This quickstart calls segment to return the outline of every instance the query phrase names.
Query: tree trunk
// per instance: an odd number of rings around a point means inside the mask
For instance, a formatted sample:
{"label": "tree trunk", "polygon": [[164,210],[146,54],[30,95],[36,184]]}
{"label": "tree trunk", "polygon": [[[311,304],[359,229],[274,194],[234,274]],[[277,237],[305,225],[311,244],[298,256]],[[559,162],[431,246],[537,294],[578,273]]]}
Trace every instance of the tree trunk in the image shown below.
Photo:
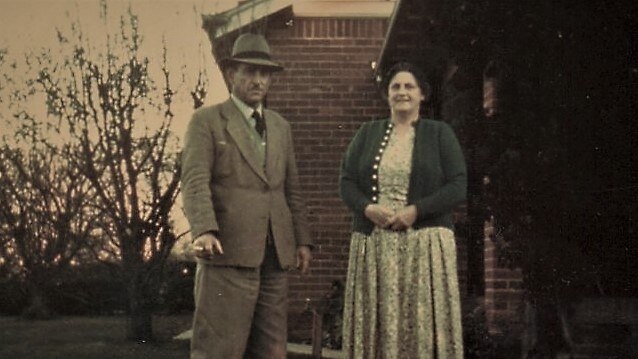
{"label": "tree trunk", "polygon": [[145,285],[139,282],[137,275],[133,274],[129,279],[128,286],[129,308],[129,315],[127,333],[127,338],[139,342],[147,342],[154,340],[152,324],[153,296],[149,294]]}
{"label": "tree trunk", "polygon": [[39,285],[31,281],[27,285],[29,294],[30,302],[29,306],[23,311],[22,316],[27,319],[38,320],[44,320],[52,318],[52,314],[43,291]]}

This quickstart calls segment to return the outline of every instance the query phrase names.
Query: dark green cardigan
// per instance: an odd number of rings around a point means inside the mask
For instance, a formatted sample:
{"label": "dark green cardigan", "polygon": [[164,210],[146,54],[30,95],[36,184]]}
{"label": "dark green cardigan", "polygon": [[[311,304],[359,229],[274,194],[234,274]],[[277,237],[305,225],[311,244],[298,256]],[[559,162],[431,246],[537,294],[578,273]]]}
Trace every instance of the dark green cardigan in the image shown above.
{"label": "dark green cardigan", "polygon": [[[417,228],[441,226],[453,229],[452,210],[466,199],[467,187],[467,178],[465,161],[458,141],[451,127],[444,122],[421,119],[415,124],[415,141],[413,149],[412,164],[408,195],[408,204],[414,204],[417,208],[417,219],[412,228]],[[375,226],[364,214],[365,207],[373,202],[373,186],[377,185],[373,177],[375,171],[373,167],[374,158],[379,152],[383,138],[389,125],[389,119],[365,122],[353,138],[343,158],[339,183],[340,195],[346,204],[353,212],[353,231],[370,234]]]}

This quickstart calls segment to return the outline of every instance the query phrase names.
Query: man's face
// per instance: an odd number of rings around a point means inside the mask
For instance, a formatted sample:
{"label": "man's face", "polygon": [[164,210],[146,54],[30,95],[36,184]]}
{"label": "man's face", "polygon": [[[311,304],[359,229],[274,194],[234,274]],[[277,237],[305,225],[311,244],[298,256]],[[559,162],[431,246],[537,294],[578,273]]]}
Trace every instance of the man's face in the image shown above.
{"label": "man's face", "polygon": [[252,65],[241,63],[228,70],[228,76],[231,86],[231,92],[238,98],[250,106],[255,107],[262,102],[267,93],[271,78],[272,71],[266,67]]}

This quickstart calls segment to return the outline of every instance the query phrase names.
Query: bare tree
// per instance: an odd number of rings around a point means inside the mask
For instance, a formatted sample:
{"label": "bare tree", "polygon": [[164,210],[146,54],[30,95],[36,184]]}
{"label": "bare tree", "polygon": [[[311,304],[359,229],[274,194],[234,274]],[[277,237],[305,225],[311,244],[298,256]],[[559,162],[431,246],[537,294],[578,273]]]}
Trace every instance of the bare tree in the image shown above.
{"label": "bare tree", "polygon": [[[80,264],[89,257],[92,249],[97,246],[95,232],[99,211],[89,206],[92,191],[86,179],[77,176],[77,172],[69,158],[75,151],[69,144],[56,145],[46,140],[49,130],[59,130],[55,124],[48,126],[17,106],[7,106],[15,111],[10,118],[5,118],[5,113],[0,113],[4,129],[0,144],[0,200],[3,204],[0,208],[0,266],[3,272],[24,282],[31,300],[24,314],[37,318],[47,317],[50,313],[43,290],[50,281],[71,266]],[[15,89],[16,82],[10,70],[17,70],[16,63],[8,61],[8,50],[0,50],[0,63],[3,75],[0,81],[1,98],[6,102],[2,105],[18,103],[27,99],[30,89]]]}
{"label": "bare tree", "polygon": [[98,245],[95,241],[96,220],[100,213],[88,205],[93,192],[85,179],[76,175],[77,171],[69,160],[70,146],[57,148],[36,140],[35,123],[24,119],[32,124],[26,127],[33,131],[30,146],[26,148],[11,147],[5,142],[0,149],[0,199],[4,205],[0,207],[0,234],[2,265],[9,269],[8,271],[25,282],[31,301],[24,315],[35,318],[47,318],[50,313],[43,290],[49,281],[73,265],[78,265],[89,256],[92,248]]}
{"label": "bare tree", "polygon": [[[176,140],[170,128],[174,116],[172,105],[176,93],[167,64],[167,47],[164,42],[159,81],[153,81],[149,58],[141,54],[142,37],[139,33],[137,16],[129,10],[127,16],[121,16],[119,33],[108,33],[104,47],[90,45],[77,23],[72,24],[69,36],[58,30],[59,49],[63,57],[51,56],[51,49],[38,56],[27,58],[27,63],[40,68],[36,80],[29,84],[29,93],[44,94],[50,121],[57,122],[55,128],[65,140],[66,160],[73,172],[70,176],[86,182],[91,192],[91,203],[85,203],[92,212],[101,214],[98,223],[100,232],[109,242],[100,250],[110,252],[109,259],[116,259],[126,284],[130,317],[127,334],[130,339],[144,341],[153,339],[151,315],[159,289],[164,265],[179,235],[174,232],[170,214],[179,192],[179,165]],[[200,69],[195,86],[190,92],[194,107],[201,106],[206,95],[206,76]]]}

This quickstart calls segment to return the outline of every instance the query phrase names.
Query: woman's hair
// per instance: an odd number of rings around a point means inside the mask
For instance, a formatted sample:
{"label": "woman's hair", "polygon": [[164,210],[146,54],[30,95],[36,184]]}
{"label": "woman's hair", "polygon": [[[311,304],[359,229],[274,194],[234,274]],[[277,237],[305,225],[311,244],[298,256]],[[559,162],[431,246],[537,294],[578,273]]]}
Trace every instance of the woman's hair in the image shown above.
{"label": "woman's hair", "polygon": [[429,98],[431,93],[431,87],[426,78],[425,74],[420,68],[409,62],[403,61],[395,64],[387,71],[385,75],[382,79],[380,84],[380,88],[381,94],[384,99],[387,99],[389,85],[391,81],[397,73],[402,72],[407,72],[412,74],[416,80],[417,84],[421,90],[427,102]]}

